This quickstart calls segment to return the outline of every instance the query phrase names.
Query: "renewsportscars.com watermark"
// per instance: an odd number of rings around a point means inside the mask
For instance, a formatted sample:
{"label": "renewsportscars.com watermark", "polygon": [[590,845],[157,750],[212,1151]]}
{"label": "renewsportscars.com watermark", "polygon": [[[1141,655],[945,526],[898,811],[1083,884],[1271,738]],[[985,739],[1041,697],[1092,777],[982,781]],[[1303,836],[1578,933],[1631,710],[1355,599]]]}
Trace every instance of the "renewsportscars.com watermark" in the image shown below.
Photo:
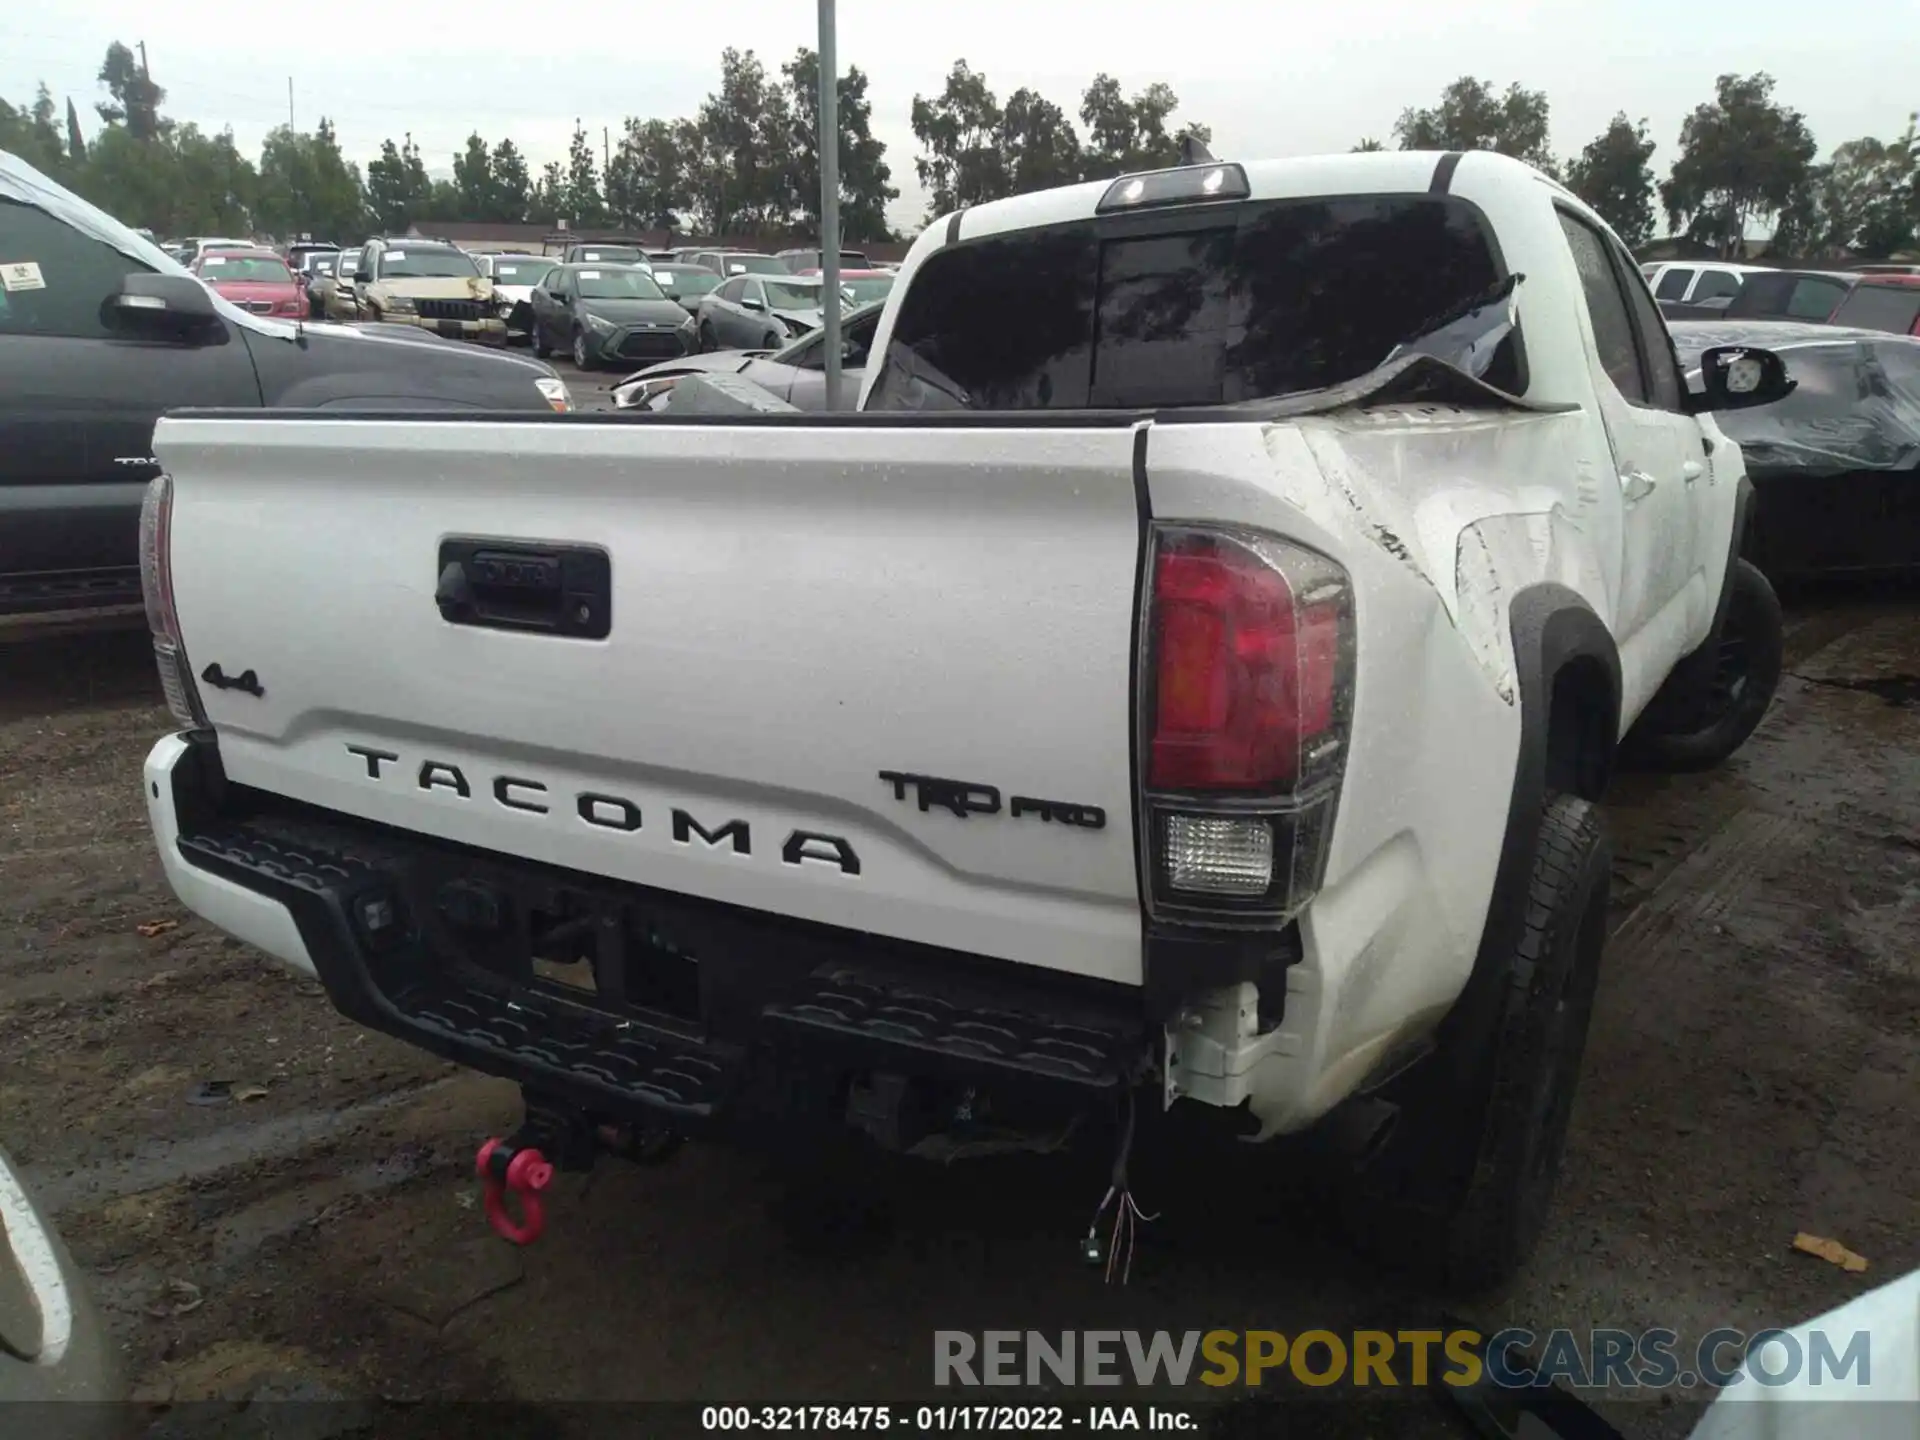
{"label": "renewsportscars.com watermark", "polygon": [[[1236,1331],[935,1331],[934,1376],[936,1386],[1166,1386],[1257,1387],[1270,1383],[1325,1387],[1420,1388],[1436,1382],[1465,1388],[1486,1381],[1506,1389],[1546,1385],[1643,1389],[1743,1384],[1869,1387],[1871,1383],[1871,1334],[1811,1332],[1807,1339],[1783,1330],[1749,1333],[1727,1327],[1709,1332],[1689,1349],[1674,1330],[1556,1329],[1543,1333],[1515,1328],[1484,1335],[1474,1330]],[[1507,1358],[1514,1347],[1538,1360],[1538,1369],[1518,1369]]]}

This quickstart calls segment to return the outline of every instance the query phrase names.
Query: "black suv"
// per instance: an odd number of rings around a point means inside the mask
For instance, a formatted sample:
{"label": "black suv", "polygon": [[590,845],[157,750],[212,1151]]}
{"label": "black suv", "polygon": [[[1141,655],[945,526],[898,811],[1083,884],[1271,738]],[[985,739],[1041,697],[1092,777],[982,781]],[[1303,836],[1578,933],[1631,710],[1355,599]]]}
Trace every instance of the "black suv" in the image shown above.
{"label": "black suv", "polygon": [[139,510],[147,483],[157,472],[151,441],[157,416],[173,408],[278,406],[349,409],[565,410],[572,404],[564,384],[550,367],[531,360],[477,350],[397,327],[343,328],[253,316],[224,301],[155,246],[5,152],[0,150],[0,407],[0,617],[134,605],[142,599],[137,563]]}

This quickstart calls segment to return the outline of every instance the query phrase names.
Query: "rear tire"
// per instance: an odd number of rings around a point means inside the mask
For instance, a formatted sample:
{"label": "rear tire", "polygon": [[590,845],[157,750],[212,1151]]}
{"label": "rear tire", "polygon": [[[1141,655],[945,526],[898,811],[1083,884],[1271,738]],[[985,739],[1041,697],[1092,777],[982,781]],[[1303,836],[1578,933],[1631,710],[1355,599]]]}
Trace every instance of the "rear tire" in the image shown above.
{"label": "rear tire", "polygon": [[1701,771],[1721,764],[1742,746],[1764,718],[1776,692],[1784,666],[1784,633],[1781,607],[1770,581],[1749,560],[1737,559],[1720,636],[1713,643],[1712,669],[1702,692],[1687,704],[1658,695],[1627,741],[1628,758],[1653,768],[1678,772]]}
{"label": "rear tire", "polygon": [[1564,794],[1548,796],[1536,838],[1520,939],[1505,960],[1498,1015],[1488,1035],[1479,1038],[1492,1074],[1471,1055],[1450,1055],[1443,1047],[1392,1083],[1387,1096],[1399,1104],[1397,1119],[1367,1163],[1338,1187],[1337,1221],[1355,1247],[1384,1262],[1455,1290],[1477,1292],[1506,1281],[1527,1261],[1544,1229],[1571,1118],[1605,938],[1611,852],[1601,813],[1589,801]]}

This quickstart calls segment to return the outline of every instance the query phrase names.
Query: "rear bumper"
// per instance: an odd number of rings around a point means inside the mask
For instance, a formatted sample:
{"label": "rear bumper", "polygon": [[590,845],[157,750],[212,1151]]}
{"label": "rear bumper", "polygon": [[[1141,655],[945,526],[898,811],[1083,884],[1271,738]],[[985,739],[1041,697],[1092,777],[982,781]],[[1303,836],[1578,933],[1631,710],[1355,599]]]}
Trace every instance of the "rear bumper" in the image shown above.
{"label": "rear bumper", "polygon": [[138,526],[145,481],[62,485],[24,485],[0,487],[0,616],[35,614],[138,603],[141,599],[138,565]]}
{"label": "rear bumper", "polygon": [[[1072,1107],[1111,1099],[1149,1071],[1160,1035],[1135,988],[944,952],[687,898],[384,828],[234,787],[220,774],[217,748],[206,737],[170,736],[157,743],[146,765],[148,809],[169,881],[186,906],[321,983],[338,1011],[365,1025],[597,1115],[651,1120],[693,1134],[783,1109],[794,1074],[837,1079],[876,1070]],[[581,958],[556,966],[547,957],[574,948]]]}

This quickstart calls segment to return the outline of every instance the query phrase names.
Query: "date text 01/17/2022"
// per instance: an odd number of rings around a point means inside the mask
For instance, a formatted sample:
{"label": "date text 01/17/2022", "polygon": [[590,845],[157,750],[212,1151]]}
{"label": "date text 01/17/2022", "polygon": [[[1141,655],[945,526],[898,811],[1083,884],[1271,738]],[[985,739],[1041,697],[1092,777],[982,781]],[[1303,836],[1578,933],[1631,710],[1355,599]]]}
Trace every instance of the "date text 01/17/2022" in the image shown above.
{"label": "date text 01/17/2022", "polygon": [[701,1417],[702,1430],[744,1432],[885,1431],[897,1428],[913,1432],[1144,1431],[1176,1432],[1196,1430],[1197,1422],[1189,1411],[1151,1406],[1111,1405],[1081,1407],[988,1405],[923,1405],[915,1406],[859,1405],[723,1406],[703,1406]]}

